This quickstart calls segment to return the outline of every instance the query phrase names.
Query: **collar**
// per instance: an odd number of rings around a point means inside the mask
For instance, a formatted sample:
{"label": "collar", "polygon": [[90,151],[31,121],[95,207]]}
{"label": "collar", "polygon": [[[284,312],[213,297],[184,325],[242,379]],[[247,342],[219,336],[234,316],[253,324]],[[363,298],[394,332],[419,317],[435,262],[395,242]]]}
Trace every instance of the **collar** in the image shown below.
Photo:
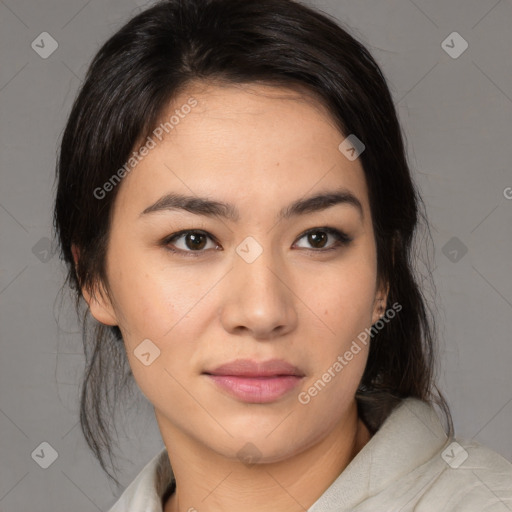
{"label": "collar", "polygon": [[313,505],[309,508],[307,512],[324,512],[330,510],[349,510],[362,502],[369,496],[375,495],[387,488],[391,483],[398,480],[435,456],[446,443],[448,438],[435,410],[429,403],[413,398],[407,398],[402,401],[390,414],[377,432]]}
{"label": "collar", "polygon": [[[437,414],[432,406],[427,403],[414,398],[406,398],[393,410],[378,430],[345,469],[329,486],[314,504],[309,508],[307,512],[321,512],[354,507],[368,497],[376,494],[383,490],[392,482],[411,472],[416,467],[432,458],[446,443],[447,437]],[[175,486],[175,479],[165,447],[141,471],[133,482],[129,485],[109,512],[163,512],[162,500],[169,486]]]}

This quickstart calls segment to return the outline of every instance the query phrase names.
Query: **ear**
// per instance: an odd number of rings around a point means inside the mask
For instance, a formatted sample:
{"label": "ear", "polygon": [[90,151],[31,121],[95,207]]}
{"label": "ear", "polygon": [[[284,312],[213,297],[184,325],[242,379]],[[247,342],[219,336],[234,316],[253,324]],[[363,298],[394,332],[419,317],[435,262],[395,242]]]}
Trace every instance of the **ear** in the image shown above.
{"label": "ear", "polygon": [[[387,307],[387,301],[389,294],[389,288],[390,290],[389,282],[385,282],[380,278],[375,298],[372,319],[372,325],[376,323],[385,314]],[[393,268],[395,264],[395,254],[400,249],[401,241],[401,237],[399,232],[396,230],[392,237],[391,241],[392,263]]]}
{"label": "ear", "polygon": [[375,296],[373,311],[372,316],[372,325],[378,321],[384,314],[386,310],[387,304],[387,300],[389,292],[389,282],[381,282],[378,287]]}
{"label": "ear", "polygon": [[[102,284],[100,283],[91,290],[84,285],[81,289],[82,294],[89,307],[91,313],[96,320],[103,324],[113,326],[118,325],[118,323],[115,312],[107,292]],[[72,244],[71,249],[76,270],[80,256],[79,248],[74,244]]]}

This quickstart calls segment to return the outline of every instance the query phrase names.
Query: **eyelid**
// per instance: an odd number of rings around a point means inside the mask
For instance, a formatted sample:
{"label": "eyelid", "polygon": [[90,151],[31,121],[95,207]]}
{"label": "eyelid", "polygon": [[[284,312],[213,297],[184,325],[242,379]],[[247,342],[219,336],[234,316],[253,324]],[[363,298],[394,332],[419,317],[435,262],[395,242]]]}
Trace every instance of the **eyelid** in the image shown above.
{"label": "eyelid", "polygon": [[[297,241],[305,237],[310,233],[319,232],[325,232],[333,236],[337,239],[337,243],[325,248],[316,249],[300,248],[311,253],[320,254],[325,253],[331,250],[339,249],[341,247],[347,246],[353,241],[353,237],[350,236],[345,232],[339,229],[328,226],[321,226],[312,228],[305,231],[297,237]],[[217,247],[216,248],[221,247],[213,235],[202,229],[186,229],[174,233],[166,237],[162,241],[162,245],[168,250],[173,253],[183,254],[185,256],[197,257],[204,253],[208,252],[211,249],[193,251],[174,248],[175,249],[169,247],[172,241],[190,233],[196,233],[204,235],[215,243]]]}

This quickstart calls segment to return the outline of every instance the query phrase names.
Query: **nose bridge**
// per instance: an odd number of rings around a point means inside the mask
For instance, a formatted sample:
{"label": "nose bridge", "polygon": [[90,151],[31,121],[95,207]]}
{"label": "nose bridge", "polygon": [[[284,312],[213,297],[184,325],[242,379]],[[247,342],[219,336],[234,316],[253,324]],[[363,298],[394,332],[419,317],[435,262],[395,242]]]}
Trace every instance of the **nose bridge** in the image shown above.
{"label": "nose bridge", "polygon": [[274,331],[286,331],[292,327],[297,319],[290,287],[285,285],[286,273],[283,264],[269,246],[264,246],[253,237],[248,237],[237,246],[233,261],[233,268],[229,275],[229,289],[223,305],[222,320],[226,329],[231,330],[247,329],[256,337],[263,337],[268,336]]}
{"label": "nose bridge", "polygon": [[284,270],[280,261],[271,247],[269,242],[264,246],[253,237],[247,237],[236,249],[237,256],[234,262],[235,277],[241,281],[241,290],[245,291],[249,296],[259,296],[260,300],[278,299],[276,298],[284,299],[283,294],[281,289],[282,283],[278,277],[279,273],[284,274]]}

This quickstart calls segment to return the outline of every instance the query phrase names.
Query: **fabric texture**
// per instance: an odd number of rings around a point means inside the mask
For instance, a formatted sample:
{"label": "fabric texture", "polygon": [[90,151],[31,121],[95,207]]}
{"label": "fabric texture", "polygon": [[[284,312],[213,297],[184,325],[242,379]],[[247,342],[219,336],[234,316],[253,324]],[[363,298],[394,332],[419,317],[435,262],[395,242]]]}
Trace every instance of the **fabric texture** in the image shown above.
{"label": "fabric texture", "polygon": [[[512,464],[493,451],[477,443],[448,438],[434,408],[420,400],[409,398],[404,400],[397,406],[370,440],[343,471],[307,511],[312,512],[512,512]],[[167,452],[164,448],[141,471],[125,490],[109,512],[163,512],[162,498],[168,489],[174,490],[175,483]]]}

